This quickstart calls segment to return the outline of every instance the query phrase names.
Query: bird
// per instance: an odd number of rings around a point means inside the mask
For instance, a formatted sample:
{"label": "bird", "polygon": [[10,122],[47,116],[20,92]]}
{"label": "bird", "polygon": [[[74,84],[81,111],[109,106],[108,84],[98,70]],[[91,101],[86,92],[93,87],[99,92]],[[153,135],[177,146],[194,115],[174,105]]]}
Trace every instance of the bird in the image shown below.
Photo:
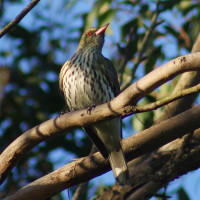
{"label": "bird", "polygon": [[[61,69],[59,76],[59,87],[65,98],[66,103],[70,111],[74,111],[89,108],[93,105],[94,106],[108,102],[120,93],[120,88],[117,76],[117,73],[111,61],[102,55],[102,50],[104,43],[105,32],[110,23],[108,23],[98,29],[93,27],[86,30],[83,34],[80,40],[79,45],[74,55],[68,60],[64,64]],[[119,117],[112,119],[107,119],[103,121],[95,123],[91,125],[85,126],[83,128],[104,158],[108,158],[116,181],[121,185],[126,185],[130,183],[130,178],[128,166],[123,153],[121,144],[122,136],[122,119]]]}

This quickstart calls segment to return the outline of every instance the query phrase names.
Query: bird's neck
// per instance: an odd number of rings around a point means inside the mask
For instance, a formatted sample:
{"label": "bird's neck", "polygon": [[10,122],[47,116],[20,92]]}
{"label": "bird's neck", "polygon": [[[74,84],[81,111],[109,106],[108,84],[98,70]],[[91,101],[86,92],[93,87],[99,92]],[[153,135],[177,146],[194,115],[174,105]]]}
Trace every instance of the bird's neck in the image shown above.
{"label": "bird's neck", "polygon": [[102,56],[101,51],[98,50],[94,48],[87,49],[81,48],[82,49],[77,49],[77,50],[73,56],[72,56],[70,60],[71,60],[71,63],[75,63],[77,62],[81,63],[82,66],[89,66],[87,67],[91,66],[91,65],[87,63],[92,63],[100,57]]}
{"label": "bird's neck", "polygon": [[95,46],[93,47],[78,47],[78,50],[77,48],[76,53],[85,52],[99,54],[101,54],[102,50],[102,48],[98,48]]}

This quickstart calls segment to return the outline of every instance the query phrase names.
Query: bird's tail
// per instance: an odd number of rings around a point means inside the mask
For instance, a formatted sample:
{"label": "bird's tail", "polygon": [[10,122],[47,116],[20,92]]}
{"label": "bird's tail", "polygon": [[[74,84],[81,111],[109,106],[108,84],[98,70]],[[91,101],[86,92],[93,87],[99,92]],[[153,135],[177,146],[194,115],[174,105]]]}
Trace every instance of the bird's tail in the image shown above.
{"label": "bird's tail", "polygon": [[119,151],[112,151],[109,155],[109,159],[113,173],[115,178],[119,183],[121,185],[129,185],[130,183],[130,177],[128,168],[121,148],[120,147]]}

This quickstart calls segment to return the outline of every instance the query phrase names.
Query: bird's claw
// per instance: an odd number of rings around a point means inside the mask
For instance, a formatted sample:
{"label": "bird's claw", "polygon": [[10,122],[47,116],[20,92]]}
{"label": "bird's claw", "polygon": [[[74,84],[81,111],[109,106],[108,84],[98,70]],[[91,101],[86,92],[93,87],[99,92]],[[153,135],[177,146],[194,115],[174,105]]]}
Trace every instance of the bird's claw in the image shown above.
{"label": "bird's claw", "polygon": [[91,111],[95,109],[96,105],[92,104],[93,105],[89,105],[89,107],[87,109],[87,114],[90,115],[91,115]]}
{"label": "bird's claw", "polygon": [[59,113],[59,117],[60,117],[68,112],[66,111],[60,111]]}

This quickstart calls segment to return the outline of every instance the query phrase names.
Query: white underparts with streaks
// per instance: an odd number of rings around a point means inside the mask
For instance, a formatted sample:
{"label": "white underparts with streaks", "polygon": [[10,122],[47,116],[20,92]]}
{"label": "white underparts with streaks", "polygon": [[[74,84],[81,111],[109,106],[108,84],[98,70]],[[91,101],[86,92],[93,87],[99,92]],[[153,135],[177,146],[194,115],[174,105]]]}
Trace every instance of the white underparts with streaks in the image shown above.
{"label": "white underparts with streaks", "polygon": [[[61,75],[63,78],[63,90],[67,104],[71,111],[83,109],[88,107],[91,105],[97,105],[102,104],[109,101],[114,98],[114,94],[108,82],[101,69],[101,65],[100,63],[94,71],[90,69],[95,66],[92,64],[94,63],[93,59],[95,59],[95,55],[91,53],[92,54],[88,54],[80,53],[75,55],[69,60],[65,63],[61,71]],[[114,119],[96,123],[91,127],[98,135],[101,140],[105,145],[109,153],[112,149],[116,149],[120,148],[121,126],[120,119]]]}
{"label": "white underparts with streaks", "polygon": [[73,57],[65,63],[64,67],[61,73],[64,73],[63,80],[63,90],[67,104],[71,110],[77,110],[86,108],[91,105],[98,105],[110,101],[114,96],[113,92],[109,86],[109,84],[102,73],[99,65],[99,69],[91,70],[93,62],[89,62],[86,58],[93,59],[92,54],[86,55],[82,54],[78,54]]}

